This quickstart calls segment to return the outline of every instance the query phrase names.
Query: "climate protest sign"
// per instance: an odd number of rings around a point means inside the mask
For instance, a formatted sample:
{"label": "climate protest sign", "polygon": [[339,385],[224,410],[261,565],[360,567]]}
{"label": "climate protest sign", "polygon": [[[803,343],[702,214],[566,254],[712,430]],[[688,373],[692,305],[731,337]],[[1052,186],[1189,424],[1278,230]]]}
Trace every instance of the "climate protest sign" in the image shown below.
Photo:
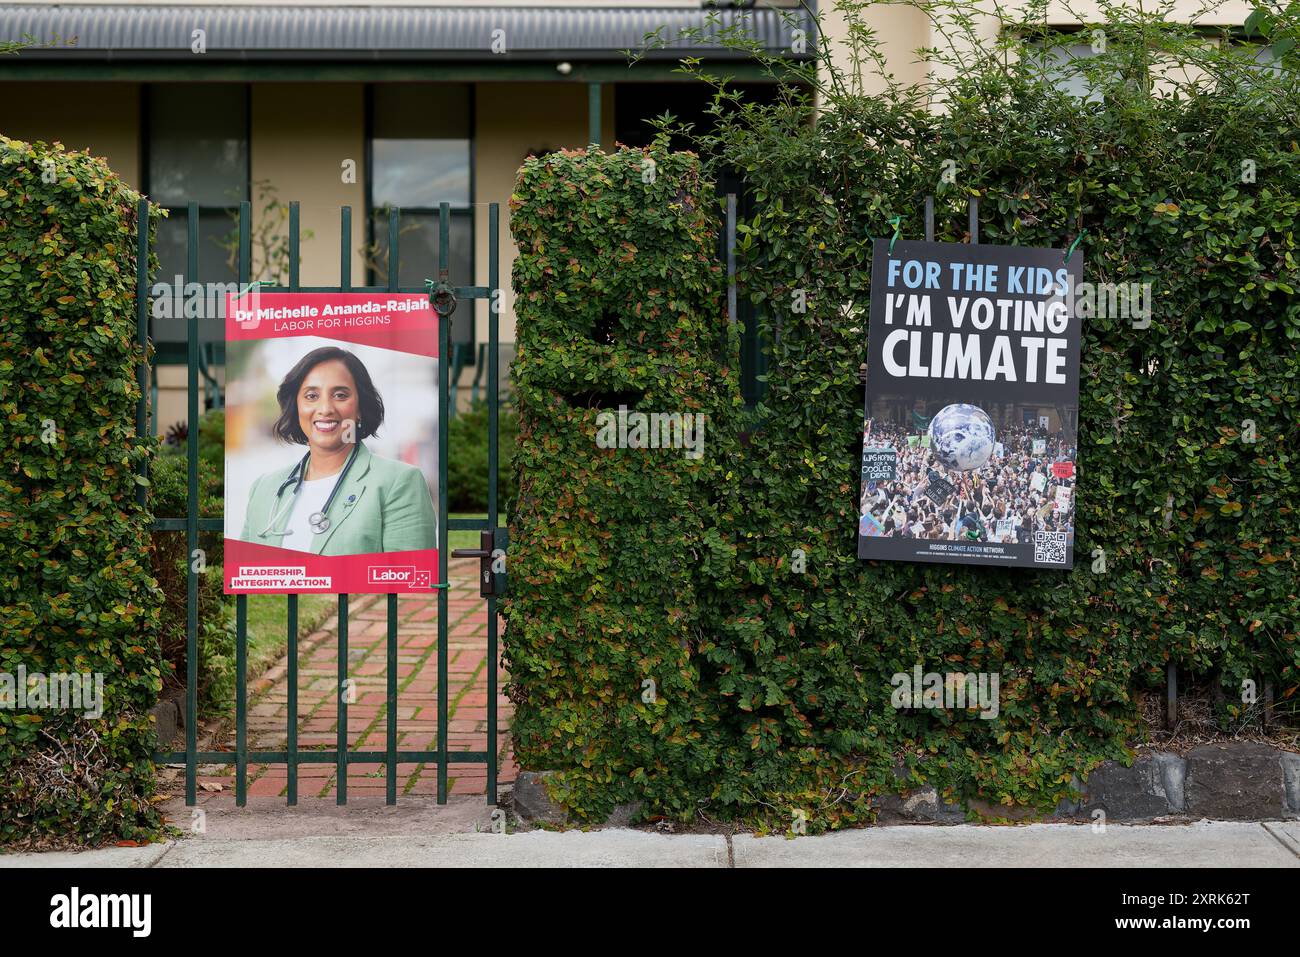
{"label": "climate protest sign", "polygon": [[864,447],[862,455],[862,478],[864,482],[877,482],[883,480],[893,480],[896,476],[897,453],[895,449],[887,447]]}
{"label": "climate protest sign", "polygon": [[[915,242],[880,240],[874,246],[869,327],[858,551],[859,558],[1051,568],[1072,568],[1077,447],[1080,328],[1072,293],[1082,278],[1082,256],[1057,249]],[[886,476],[883,450],[894,453]]]}

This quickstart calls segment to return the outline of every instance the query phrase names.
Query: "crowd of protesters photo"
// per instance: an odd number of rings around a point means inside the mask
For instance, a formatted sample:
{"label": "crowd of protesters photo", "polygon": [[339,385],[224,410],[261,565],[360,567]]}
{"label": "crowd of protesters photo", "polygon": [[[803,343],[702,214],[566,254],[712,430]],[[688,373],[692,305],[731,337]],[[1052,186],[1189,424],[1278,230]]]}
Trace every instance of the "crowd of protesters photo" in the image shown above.
{"label": "crowd of protesters photo", "polygon": [[1067,545],[1073,546],[1074,468],[1076,450],[1071,436],[1059,431],[1054,434],[1040,424],[1021,424],[997,429],[997,447],[984,465],[969,471],[956,471],[941,464],[930,449],[925,428],[907,428],[868,418],[864,431],[864,447],[894,449],[897,456],[894,478],[863,481],[859,524],[863,536],[1019,544],[1031,543],[1035,532],[1065,533]]}

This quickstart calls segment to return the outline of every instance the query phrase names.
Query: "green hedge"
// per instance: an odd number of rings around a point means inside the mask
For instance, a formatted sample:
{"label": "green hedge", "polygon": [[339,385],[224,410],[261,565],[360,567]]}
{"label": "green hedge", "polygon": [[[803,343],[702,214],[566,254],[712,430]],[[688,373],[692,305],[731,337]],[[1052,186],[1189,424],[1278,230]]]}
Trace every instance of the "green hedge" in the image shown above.
{"label": "green hedge", "polygon": [[[944,88],[959,108],[931,113],[906,95],[826,95],[815,126],[797,97],[726,114],[700,141],[714,169],[738,169],[753,189],[758,211],[739,230],[740,289],[760,305],[770,360],[766,395],[737,446],[736,420],[712,431],[700,486],[676,496],[677,459],[593,451],[591,414],[559,398],[566,389],[616,390],[660,386],[656,402],[730,401],[731,379],[705,375],[714,344],[685,338],[635,310],[644,281],[672,291],[704,274],[702,261],[646,227],[664,215],[665,201],[631,179],[636,155],[572,155],[527,164],[513,202],[520,353],[515,365],[523,423],[516,461],[525,511],[512,531],[510,650],[520,764],[557,771],[555,792],[578,816],[599,817],[615,802],[639,798],[656,814],[760,815],[786,827],[800,810],[814,829],[870,820],[873,795],[927,783],[951,800],[1050,809],[1073,794],[1072,780],[1107,758],[1125,759],[1138,729],[1136,691],[1161,684],[1167,662],[1219,683],[1238,702],[1243,679],[1272,682],[1283,701],[1300,689],[1300,478],[1294,460],[1300,439],[1299,154],[1294,77],[1251,76],[1176,98],[1150,96],[1134,67],[1147,59],[1123,24],[1109,24],[1110,54],[1095,65],[1098,101],[1078,101],[1042,80],[1027,58],[994,50]],[[1076,567],[1069,573],[857,560],[855,539],[871,245],[899,215],[903,237],[921,237],[925,195],[937,195],[937,240],[964,241],[968,198],[981,199],[981,242],[1067,248],[1078,236],[1088,281],[1153,283],[1154,308],[1149,329],[1119,317],[1090,317],[1083,331]],[[988,722],[972,711],[906,711],[891,706],[892,674],[922,670],[1000,673],[1000,717]],[[626,683],[671,661],[683,666],[656,729],[626,699]],[[605,308],[617,316],[612,346],[592,345],[589,325]],[[692,323],[710,330],[722,313],[711,296],[698,301]],[[664,623],[681,621],[686,654],[676,659]],[[1243,159],[1255,161],[1256,180],[1243,182]],[[806,572],[793,567],[796,548],[807,554]],[[807,312],[790,308],[803,289]],[[702,180],[685,194],[707,196]]]}
{"label": "green hedge", "polygon": [[[1026,70],[966,74],[951,91],[966,107],[938,115],[883,98],[846,99],[809,128],[771,110],[738,117],[716,145],[767,201],[745,227],[740,255],[743,287],[765,306],[764,334],[774,344],[760,427],[742,467],[741,560],[755,570],[727,627],[738,637],[759,618],[767,644],[758,655],[734,640],[724,667],[751,700],[779,687],[757,712],[772,728],[763,756],[741,774],[741,806],[775,797],[750,784],[783,781],[784,804],[825,807],[818,825],[860,818],[869,791],[891,787],[889,762],[907,767],[911,784],[935,784],[949,799],[1051,808],[1070,795],[1071,778],[1108,758],[1124,758],[1137,730],[1135,691],[1162,683],[1167,662],[1220,683],[1238,703],[1244,678],[1293,699],[1300,682],[1300,475],[1295,468],[1300,390],[1297,217],[1300,212],[1300,161],[1291,114],[1243,87],[1179,99],[1149,98],[1122,68],[1105,87],[1104,108],[1071,98]],[[871,237],[889,235],[896,215],[904,237],[922,236],[925,194],[938,194],[937,240],[963,242],[968,198],[981,199],[981,242],[1067,248],[1082,232],[1086,281],[1153,283],[1151,327],[1113,316],[1086,319],[1082,349],[1076,568],[1068,574],[856,560],[854,523],[861,435],[865,320],[843,306],[869,301]],[[992,722],[968,713],[898,711],[890,706],[890,676],[921,664],[923,671],[1000,672],[1001,716]],[[797,546],[809,553],[809,574],[792,575],[783,559]],[[838,779],[858,771],[849,799],[826,807]],[[805,288],[810,308],[800,315],[787,307],[793,289]],[[1243,158],[1256,161],[1256,182],[1242,182]],[[956,183],[944,182],[944,160],[960,162]],[[862,759],[884,743],[891,762]],[[791,767],[791,749],[802,747],[804,769]],[[1116,57],[1127,53],[1115,28]],[[1252,422],[1257,442],[1242,441]]]}
{"label": "green hedge", "polygon": [[[649,151],[559,152],[526,161],[511,201],[512,230],[521,254],[514,264],[518,349],[512,371],[520,428],[514,462],[519,481],[518,501],[510,517],[511,555],[505,651],[516,709],[512,724],[518,759],[526,767],[558,768],[556,795],[583,813],[599,815],[618,801],[643,796],[677,814],[689,814],[723,743],[719,710],[702,706],[703,659],[709,643],[706,623],[714,600],[705,580],[733,549],[718,531],[717,500],[727,466],[726,437],[739,397],[734,361],[738,339],[721,314],[721,272],[715,258],[717,221],[695,156],[668,153],[662,142]],[[678,449],[599,448],[597,417],[623,403],[631,410],[704,414],[705,455],[697,460]]]}
{"label": "green hedge", "polygon": [[147,800],[153,789],[150,714],[161,684],[158,630],[160,595],[147,565],[149,514],[137,504],[137,468],[154,452],[154,439],[135,430],[141,352],[136,340],[136,193],[117,179],[101,159],[40,143],[30,144],[0,137],[0,446],[0,525],[0,671],[101,673],[104,677],[104,714],[94,721],[73,710],[0,710],[0,841],[71,840],[88,843],[153,834],[160,820]]}

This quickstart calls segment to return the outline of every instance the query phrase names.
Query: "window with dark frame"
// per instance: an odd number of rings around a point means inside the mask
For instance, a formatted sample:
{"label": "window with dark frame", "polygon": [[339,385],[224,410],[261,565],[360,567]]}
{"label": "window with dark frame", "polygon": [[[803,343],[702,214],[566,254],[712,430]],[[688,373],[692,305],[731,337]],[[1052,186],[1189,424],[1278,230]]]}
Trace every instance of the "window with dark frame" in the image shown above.
{"label": "window with dark frame", "polygon": [[[368,206],[367,272],[370,285],[385,285],[388,280],[389,211],[396,207],[400,211],[398,286],[421,287],[426,279],[438,278],[439,232],[439,204],[450,203],[449,279],[456,285],[474,284],[474,229],[472,199],[472,87],[464,84],[413,83],[409,84],[373,84],[367,88]],[[475,363],[473,310],[466,305],[456,313],[452,328],[452,342],[461,345],[459,360],[466,365]]]}
{"label": "window with dark frame", "polygon": [[[197,202],[199,210],[198,281],[205,283],[230,283],[238,279],[228,253],[239,202],[249,199],[250,179],[249,140],[249,87],[245,84],[148,84],[143,91],[144,187],[152,202],[169,212],[158,225],[154,248],[160,264],[154,281],[174,284],[177,276],[185,276],[187,263],[188,203]],[[160,343],[186,341],[185,319],[153,319],[153,338]],[[224,333],[221,322],[201,322],[200,342],[222,342]]]}
{"label": "window with dark frame", "polygon": [[[1078,68],[1077,64],[1099,54],[1093,43],[1104,38],[1094,35],[1102,32],[1062,25],[1056,29],[1060,38],[1068,42],[1051,44],[1031,42],[1030,47],[1038,47],[1038,58],[1048,81],[1072,96],[1091,102],[1101,102],[1102,92],[1095,88],[1089,77]],[[1244,37],[1239,29],[1229,31],[1227,35],[1221,35],[1213,29],[1208,28],[1198,31],[1207,43],[1225,43],[1230,51],[1241,53],[1245,72],[1275,72],[1280,69],[1269,46],[1258,40]]]}

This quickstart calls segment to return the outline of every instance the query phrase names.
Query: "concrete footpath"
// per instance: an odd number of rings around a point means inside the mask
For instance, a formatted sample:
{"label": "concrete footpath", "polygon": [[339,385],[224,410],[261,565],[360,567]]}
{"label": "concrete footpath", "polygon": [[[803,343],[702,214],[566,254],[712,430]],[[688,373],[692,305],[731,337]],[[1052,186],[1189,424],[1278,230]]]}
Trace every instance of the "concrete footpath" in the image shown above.
{"label": "concrete footpath", "polygon": [[0,855],[0,868],[35,867],[151,868],[156,867],[802,867],[1300,867],[1300,822],[1208,822],[1162,825],[1111,825],[1096,831],[1091,825],[1041,824],[1018,826],[911,826],[877,827],[818,836],[758,838],[747,834],[667,834],[631,829],[555,832],[541,830],[501,833],[482,799],[461,799],[440,808],[433,804],[390,807],[363,798],[344,808],[318,804],[289,809],[280,801],[251,801],[246,809],[169,807],[171,822],[195,832],[161,845],[70,852]]}

